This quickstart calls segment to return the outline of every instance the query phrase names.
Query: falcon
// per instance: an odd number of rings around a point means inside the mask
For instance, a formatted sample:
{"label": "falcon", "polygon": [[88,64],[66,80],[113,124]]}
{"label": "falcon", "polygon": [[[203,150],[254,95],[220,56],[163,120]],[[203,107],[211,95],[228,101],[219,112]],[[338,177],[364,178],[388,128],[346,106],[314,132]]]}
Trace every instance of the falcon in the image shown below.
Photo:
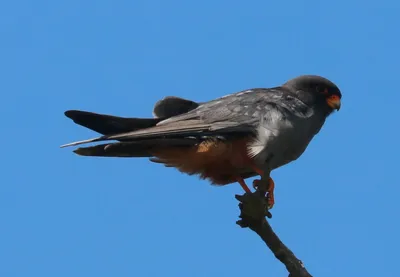
{"label": "falcon", "polygon": [[102,134],[100,137],[66,144],[60,147],[73,146],[89,143],[104,142],[99,144],[76,149],[75,153],[82,156],[109,157],[147,157],[153,162],[175,168],[184,173],[209,180],[212,184],[220,186],[238,182],[246,192],[251,192],[244,180],[258,175],[262,177],[253,181],[253,187],[256,188],[261,185],[261,180],[266,180],[265,195],[270,209],[274,204],[274,182],[270,176],[271,171],[299,158],[315,135],[319,132],[329,115],[340,109],[342,95],[338,87],[332,82],[324,77],[313,75],[304,75],[292,79],[278,87],[248,89],[207,102],[199,103],[177,97],[166,97],[155,104],[153,111],[154,118],[127,118],[75,110],[66,110],[65,115],[80,125]]}

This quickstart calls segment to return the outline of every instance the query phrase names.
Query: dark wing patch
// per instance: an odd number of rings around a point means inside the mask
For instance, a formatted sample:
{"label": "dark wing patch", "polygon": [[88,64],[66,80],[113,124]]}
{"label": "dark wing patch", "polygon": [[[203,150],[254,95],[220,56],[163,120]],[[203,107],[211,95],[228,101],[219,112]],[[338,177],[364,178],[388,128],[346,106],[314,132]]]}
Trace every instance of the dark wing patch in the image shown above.
{"label": "dark wing patch", "polygon": [[186,113],[198,107],[199,103],[189,100],[173,96],[169,96],[160,100],[154,105],[153,114],[155,117],[160,118],[167,118],[185,113]]}

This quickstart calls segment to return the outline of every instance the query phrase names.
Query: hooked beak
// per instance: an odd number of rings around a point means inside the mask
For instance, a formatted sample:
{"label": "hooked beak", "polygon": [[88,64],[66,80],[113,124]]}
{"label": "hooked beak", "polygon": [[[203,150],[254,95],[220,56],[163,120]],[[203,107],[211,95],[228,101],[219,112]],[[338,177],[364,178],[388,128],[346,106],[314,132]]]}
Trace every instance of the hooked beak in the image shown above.
{"label": "hooked beak", "polygon": [[333,109],[337,109],[335,110],[339,111],[341,106],[341,101],[339,96],[335,95],[329,95],[331,96],[327,97],[326,101],[329,106]]}

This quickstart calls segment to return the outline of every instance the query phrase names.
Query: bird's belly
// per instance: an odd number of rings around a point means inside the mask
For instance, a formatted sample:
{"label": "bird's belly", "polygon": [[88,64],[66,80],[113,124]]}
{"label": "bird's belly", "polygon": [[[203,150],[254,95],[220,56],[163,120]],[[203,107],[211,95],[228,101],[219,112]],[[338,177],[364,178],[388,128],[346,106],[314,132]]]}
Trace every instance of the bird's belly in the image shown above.
{"label": "bird's belly", "polygon": [[244,173],[252,170],[252,160],[248,155],[248,148],[249,138],[243,138],[231,141],[213,140],[204,141],[198,145],[191,147],[180,148],[182,147],[164,149],[161,151],[154,151],[153,155],[157,158],[157,163],[163,163],[168,167],[174,167],[184,173],[191,175],[197,174],[203,179],[207,179],[216,185],[223,185],[236,182],[238,177]]}

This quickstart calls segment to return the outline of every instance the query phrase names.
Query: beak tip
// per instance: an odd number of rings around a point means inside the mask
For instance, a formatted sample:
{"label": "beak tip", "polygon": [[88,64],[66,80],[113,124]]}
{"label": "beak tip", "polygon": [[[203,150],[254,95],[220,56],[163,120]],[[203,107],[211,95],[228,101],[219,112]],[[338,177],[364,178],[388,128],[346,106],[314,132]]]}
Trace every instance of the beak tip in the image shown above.
{"label": "beak tip", "polygon": [[327,98],[327,100],[326,100],[328,105],[333,109],[339,111],[341,107],[341,99],[339,97],[335,96],[330,96],[332,97]]}

